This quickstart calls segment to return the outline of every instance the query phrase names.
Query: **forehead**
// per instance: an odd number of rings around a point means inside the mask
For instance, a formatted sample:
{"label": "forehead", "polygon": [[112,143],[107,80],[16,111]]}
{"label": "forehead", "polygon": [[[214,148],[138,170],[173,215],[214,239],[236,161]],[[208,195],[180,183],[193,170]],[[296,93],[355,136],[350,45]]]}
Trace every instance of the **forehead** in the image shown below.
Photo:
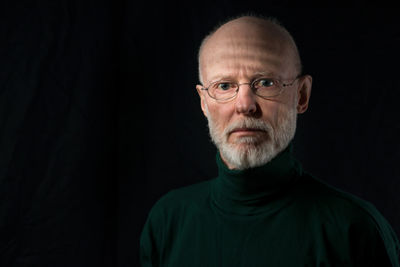
{"label": "forehead", "polygon": [[218,31],[207,41],[201,54],[200,65],[201,66],[204,80],[211,81],[222,76],[250,76],[257,72],[269,73],[280,76],[290,75],[286,72],[292,71],[293,67],[293,57],[287,42],[277,30],[265,30],[265,28],[255,27],[252,25],[241,25],[234,27],[230,27],[219,32]]}
{"label": "forehead", "polygon": [[208,80],[214,80],[213,76],[246,76],[258,73],[284,74],[285,68],[288,64],[287,59],[280,49],[268,49],[261,44],[256,42],[254,43],[247,42],[239,43],[226,43],[212,50],[204,57],[203,64],[203,71]]}

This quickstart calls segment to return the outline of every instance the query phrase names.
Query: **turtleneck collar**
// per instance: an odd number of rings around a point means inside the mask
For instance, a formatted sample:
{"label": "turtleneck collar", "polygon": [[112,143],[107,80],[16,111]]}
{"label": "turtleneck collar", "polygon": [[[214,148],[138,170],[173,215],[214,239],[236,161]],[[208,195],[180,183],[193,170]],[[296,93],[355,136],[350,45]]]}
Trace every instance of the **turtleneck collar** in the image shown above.
{"label": "turtleneck collar", "polygon": [[[227,167],[221,158],[218,152],[216,158],[218,169],[218,177],[214,180],[212,194],[213,202],[217,208],[229,214],[246,215],[258,214],[271,208],[270,204],[275,203],[284,197],[284,193],[288,190],[301,174],[301,166],[294,158],[292,154],[292,143],[268,163],[262,166],[243,170],[232,170]],[[277,207],[276,204],[271,206]]]}

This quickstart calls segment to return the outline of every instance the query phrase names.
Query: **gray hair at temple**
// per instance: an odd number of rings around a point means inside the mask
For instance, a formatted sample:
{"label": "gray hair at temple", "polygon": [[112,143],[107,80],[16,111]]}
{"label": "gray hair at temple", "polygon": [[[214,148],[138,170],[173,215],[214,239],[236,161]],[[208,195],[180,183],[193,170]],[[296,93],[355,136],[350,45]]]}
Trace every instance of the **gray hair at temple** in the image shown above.
{"label": "gray hair at temple", "polygon": [[275,17],[258,15],[251,13],[248,13],[230,18],[220,23],[207,35],[203,39],[201,43],[200,47],[198,51],[198,66],[199,80],[202,85],[203,83],[201,67],[201,54],[204,47],[207,42],[210,38],[219,28],[228,23],[234,20],[244,17],[250,17],[255,18],[261,20],[265,23],[274,25],[282,34],[283,37],[284,35],[291,46],[294,52],[295,58],[295,66],[298,72],[298,76],[302,74],[302,65],[299,52],[296,44],[293,37],[289,32]]}

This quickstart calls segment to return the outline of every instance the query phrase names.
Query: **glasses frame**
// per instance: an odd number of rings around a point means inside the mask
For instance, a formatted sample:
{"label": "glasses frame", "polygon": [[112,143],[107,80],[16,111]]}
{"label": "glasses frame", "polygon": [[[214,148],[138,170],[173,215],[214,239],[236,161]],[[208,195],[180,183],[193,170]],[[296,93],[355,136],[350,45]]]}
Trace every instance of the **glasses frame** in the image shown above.
{"label": "glasses frame", "polygon": [[[278,96],[282,93],[284,88],[287,87],[292,86],[296,81],[297,80],[303,76],[304,75],[297,75],[292,81],[288,83],[274,78],[262,77],[255,79],[251,82],[247,83],[241,83],[231,82],[231,83],[236,85],[238,87],[237,88],[234,95],[228,98],[222,99],[218,99],[214,97],[210,94],[209,89],[213,84],[223,81],[224,80],[220,80],[210,83],[208,87],[202,87],[201,90],[206,90],[208,95],[212,98],[218,101],[228,101],[235,98],[237,95],[241,85],[250,85],[251,88],[254,94],[264,99],[270,99]],[[264,96],[258,95],[254,85],[259,81],[263,79],[268,79],[273,80],[274,84],[275,82],[279,88],[280,89],[278,93],[272,96]]]}

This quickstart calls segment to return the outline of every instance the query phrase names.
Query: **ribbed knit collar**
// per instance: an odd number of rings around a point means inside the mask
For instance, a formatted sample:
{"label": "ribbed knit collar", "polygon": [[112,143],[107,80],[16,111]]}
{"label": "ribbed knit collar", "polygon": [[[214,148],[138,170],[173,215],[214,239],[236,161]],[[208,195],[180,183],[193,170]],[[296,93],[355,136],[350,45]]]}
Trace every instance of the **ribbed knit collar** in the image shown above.
{"label": "ribbed knit collar", "polygon": [[297,179],[301,173],[301,166],[294,158],[292,154],[292,147],[291,143],[288,147],[268,163],[259,167],[242,170],[231,170],[225,165],[218,152],[216,159],[218,167],[218,177],[214,180],[212,192],[212,199],[217,208],[229,214],[246,215],[256,214],[277,207],[277,201],[284,199],[285,193]]}

